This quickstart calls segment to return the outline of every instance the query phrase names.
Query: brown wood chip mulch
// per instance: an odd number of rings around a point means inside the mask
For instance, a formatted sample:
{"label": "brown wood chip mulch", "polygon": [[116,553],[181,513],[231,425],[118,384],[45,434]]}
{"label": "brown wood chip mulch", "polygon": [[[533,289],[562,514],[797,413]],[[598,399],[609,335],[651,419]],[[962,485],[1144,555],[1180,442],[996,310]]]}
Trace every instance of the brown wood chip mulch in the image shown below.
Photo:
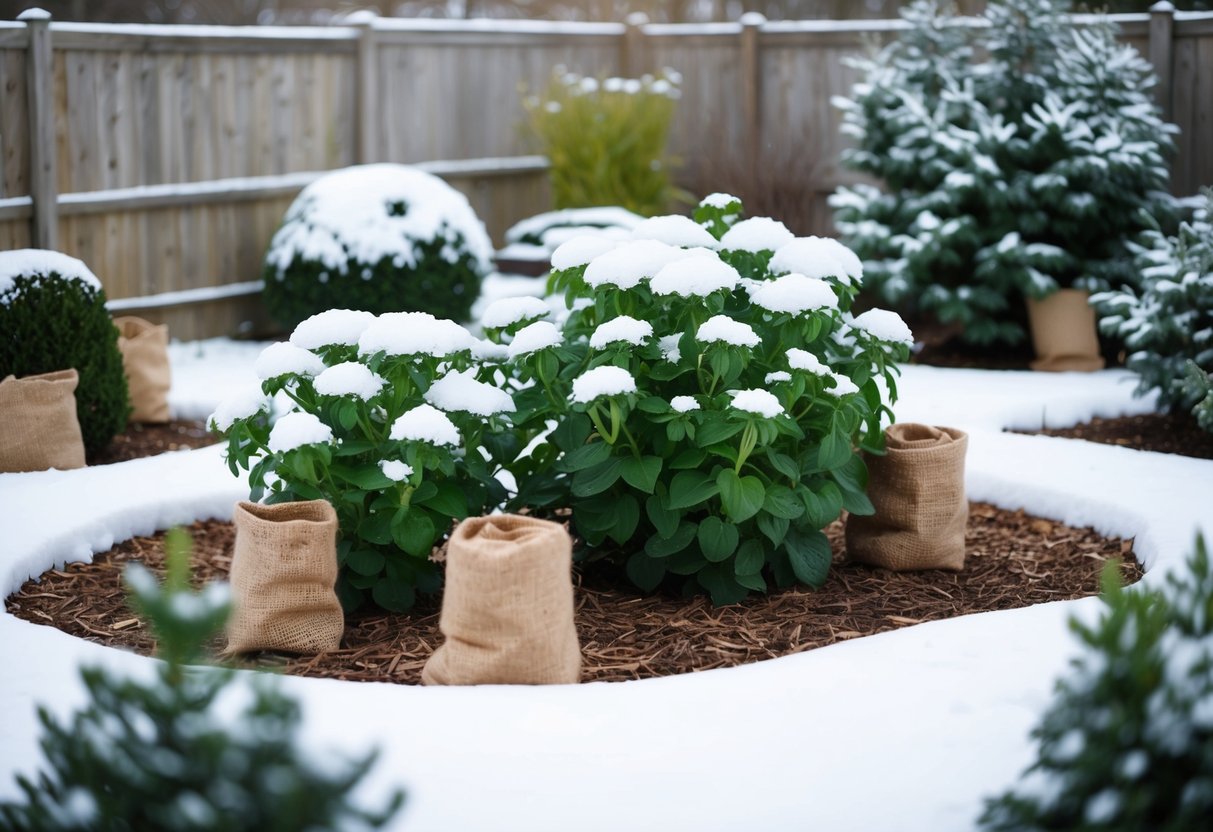
{"label": "brown wood chip mulch", "polygon": [[126,461],[178,450],[200,448],[221,441],[221,437],[209,432],[203,421],[187,420],[177,420],[162,424],[131,424],[94,458],[89,460],[89,465],[99,465]]}
{"label": "brown wood chip mulch", "polygon": [[1213,459],[1213,434],[1202,429],[1191,414],[1181,412],[1173,414],[1151,414],[1113,418],[1094,418],[1089,422],[1069,428],[1019,432],[1078,439],[1148,451],[1177,454],[1203,459]]}
{"label": "brown wood chip mulch", "polygon": [[[1103,564],[1116,560],[1126,584],[1139,580],[1142,573],[1132,555],[1132,540],[1106,539],[1096,533],[975,502],[968,524],[966,568],[961,572],[896,573],[846,563],[841,523],[827,529],[837,562],[823,588],[781,590],[737,605],[715,608],[703,597],[640,596],[610,572],[596,566],[577,573],[577,622],[583,653],[582,681],[623,681],[727,667],[791,654],[874,633],[975,612],[1006,609],[1097,594]],[[5,603],[9,612],[27,621],[54,626],[85,639],[146,654],[153,649],[152,639],[126,604],[119,576],[126,561],[141,561],[158,570],[163,562],[163,534],[129,540],[98,556],[92,564],[77,564],[42,574],[40,582],[29,581]],[[260,656],[258,664],[279,666],[288,674],[417,685],[422,665],[439,642],[437,600],[430,598],[410,614],[357,613],[348,620],[342,650],[311,657]],[[193,524],[195,580],[201,582],[228,577],[234,532],[230,523],[206,521]]]}

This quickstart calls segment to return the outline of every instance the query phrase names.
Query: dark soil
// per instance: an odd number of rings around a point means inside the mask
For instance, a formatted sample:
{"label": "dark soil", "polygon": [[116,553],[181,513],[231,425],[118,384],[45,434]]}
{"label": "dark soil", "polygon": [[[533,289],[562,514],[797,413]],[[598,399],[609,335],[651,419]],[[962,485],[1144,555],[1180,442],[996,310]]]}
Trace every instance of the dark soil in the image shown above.
{"label": "dark soil", "polygon": [[94,458],[89,460],[90,465],[107,464],[156,455],[170,451],[199,448],[220,442],[222,438],[209,432],[203,421],[177,420],[162,424],[130,424],[124,433],[120,434],[102,451]]}
{"label": "dark soil", "polygon": [[[966,538],[967,558],[963,572],[898,573],[846,563],[841,521],[826,529],[835,553],[836,564],[823,588],[782,590],[719,609],[702,597],[641,596],[614,572],[598,566],[576,572],[576,613],[583,658],[582,681],[622,681],[727,667],[778,657],[921,622],[1097,594],[1101,570],[1108,561],[1117,562],[1125,583],[1137,582],[1142,573],[1132,556],[1132,541],[1101,537],[1098,533],[973,503]],[[126,561],[141,561],[160,571],[163,560],[163,534],[129,540],[87,563],[49,571],[6,600],[6,609],[21,619],[56,627],[77,637],[146,654],[153,650],[153,639],[127,605],[119,576]],[[265,654],[251,659],[297,675],[416,684],[425,661],[440,642],[437,599],[429,598],[410,614],[357,613],[349,617],[341,650],[310,657],[289,657]],[[230,523],[207,521],[193,524],[195,580],[200,582],[228,578],[234,531]]]}
{"label": "dark soil", "polygon": [[1078,439],[1126,447],[1133,449],[1175,454],[1204,459],[1213,459],[1213,434],[1202,429],[1191,414],[1181,412],[1173,414],[1152,414],[1105,419],[1096,417],[1089,422],[1069,428],[1019,432]]}

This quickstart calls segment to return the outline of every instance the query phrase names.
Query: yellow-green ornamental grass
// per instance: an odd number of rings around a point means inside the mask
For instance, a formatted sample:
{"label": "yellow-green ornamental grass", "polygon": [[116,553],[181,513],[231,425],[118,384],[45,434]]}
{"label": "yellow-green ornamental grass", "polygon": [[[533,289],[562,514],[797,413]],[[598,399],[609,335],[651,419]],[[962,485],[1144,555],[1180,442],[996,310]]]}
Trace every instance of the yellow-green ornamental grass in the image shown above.
{"label": "yellow-green ornamental grass", "polygon": [[664,213],[678,195],[669,178],[671,160],[665,149],[679,89],[680,75],[669,68],[658,77],[647,75],[639,79],[608,78],[602,79],[577,75],[558,68],[543,93],[523,99],[530,127],[550,161],[554,204],[558,208],[618,205],[646,216]]}

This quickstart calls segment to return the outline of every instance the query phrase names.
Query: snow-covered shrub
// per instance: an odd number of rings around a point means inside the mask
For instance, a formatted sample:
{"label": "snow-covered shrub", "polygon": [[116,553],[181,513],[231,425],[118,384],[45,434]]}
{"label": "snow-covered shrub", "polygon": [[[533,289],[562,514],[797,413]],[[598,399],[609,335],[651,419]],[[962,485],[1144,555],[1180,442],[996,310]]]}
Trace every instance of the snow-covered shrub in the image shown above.
{"label": "snow-covered shrub", "polygon": [[142,565],[130,564],[124,578],[134,606],[156,637],[160,662],[142,677],[93,666],[81,670],[89,702],[63,723],[43,707],[39,710],[46,767],[35,779],[17,777],[24,801],[0,804],[0,826],[7,830],[117,832],[136,829],[213,831],[382,828],[399,808],[404,797],[398,791],[381,811],[366,811],[351,801],[351,793],[373,764],[374,757],[335,763],[308,758],[295,743],[301,709],[264,677],[245,691],[236,690],[229,670],[186,666],[201,661],[208,641],[221,629],[229,611],[227,586],[212,584],[195,593],[188,589],[188,537],[180,530],[169,534],[168,578],[162,587]]}
{"label": "snow-covered shrub", "polygon": [[127,383],[120,352],[117,345],[118,333],[105,307],[106,297],[99,281],[83,262],[56,252],[29,249],[0,252],[0,378],[11,375],[23,376],[75,368],[80,378],[75,392],[78,417],[87,454],[91,456],[106,447],[115,435],[124,429],[129,411]]}
{"label": "snow-covered shrub", "polygon": [[1132,47],[1118,43],[1109,22],[1073,23],[1067,0],[991,0],[979,27],[942,13],[951,9],[936,0],[919,0],[902,12],[910,26],[875,57],[855,62],[865,77],[848,98],[834,100],[845,112],[844,129],[858,144],[843,153],[846,166],[881,180],[881,186],[842,187],[831,199],[837,227],[868,266],[867,281],[883,301],[964,325],[963,338],[975,344],[1022,339],[1023,296],[1041,298],[1062,287],[1103,291],[1135,282],[1128,245],[1155,216],[1170,212],[1174,202],[1165,192],[1173,126],[1162,122],[1149,90],[1155,81],[1149,65]]}
{"label": "snow-covered shrub", "polygon": [[441,573],[430,557],[433,546],[445,537],[454,521],[499,505],[506,494],[480,449],[508,441],[503,420],[515,407],[510,395],[492,383],[497,368],[473,356],[493,360],[495,355],[458,324],[420,312],[373,314],[364,311],[330,310],[301,322],[288,341],[270,345],[255,363],[265,395],[286,394],[291,409],[271,425],[265,396],[239,395],[224,403],[211,417],[211,427],[227,437],[229,467],[249,469],[254,498],[271,503],[324,498],[335,507],[340,526],[338,595],[348,610],[368,596],[386,610],[406,610],[414,604],[416,591],[437,591]]}
{"label": "snow-covered shrub", "polygon": [[1168,576],[1166,585],[1159,591],[1122,590],[1113,566],[1105,573],[1104,598],[1107,608],[1096,625],[1070,624],[1085,647],[1069,674],[1059,681],[1054,701],[1033,733],[1039,745],[1038,757],[1018,787],[989,802],[980,823],[986,830],[1058,830],[1183,832],[1207,828],[1213,813],[1213,570],[1204,541],[1199,537],[1186,574]]}
{"label": "snow-covered shrub", "polygon": [[666,69],[659,78],[647,75],[640,79],[609,78],[599,79],[578,75],[558,66],[544,92],[523,98],[529,125],[549,163],[554,205],[558,208],[569,208],[616,205],[647,216],[665,211],[676,193],[670,179],[670,160],[666,147],[681,77],[674,70]]}
{"label": "snow-covered shrub", "polygon": [[313,314],[337,307],[373,312],[418,311],[464,321],[491,266],[492,244],[465,196],[435,176],[405,165],[375,164],[349,168],[324,175],[305,188],[290,207],[268,250],[264,270],[264,298],[268,311],[279,324],[289,328]]}
{"label": "snow-covered shrub", "polygon": [[875,309],[852,319],[849,312],[863,268],[852,252],[830,238],[796,238],[778,222],[763,217],[737,221],[740,205],[717,194],[695,212],[700,222],[677,216],[651,218],[633,229],[633,239],[602,249],[599,237],[572,239],[554,253],[553,284],[565,294],[570,312],[563,328],[535,318],[547,310],[500,309],[488,336],[507,343],[510,364],[525,387],[516,394],[518,423],[532,427],[556,422],[548,440],[513,466],[521,503],[535,509],[571,504],[575,529],[589,547],[588,556],[618,556],[635,584],[649,591],[671,575],[689,591],[708,591],[716,603],[730,603],[771,584],[822,583],[831,562],[830,546],[821,530],[845,508],[858,514],[872,511],[865,493],[867,471],[855,447],[879,451],[883,442],[880,419],[888,410],[878,380],[895,396],[894,361],[906,358],[912,334],[896,314]]}
{"label": "snow-covered shrub", "polygon": [[1206,392],[1191,373],[1191,363],[1206,375],[1213,370],[1213,192],[1209,193],[1190,221],[1181,224],[1177,234],[1169,238],[1156,229],[1147,233],[1142,245],[1136,247],[1136,265],[1140,272],[1140,289],[1127,288],[1095,295],[1092,300],[1101,315],[1100,328],[1107,334],[1123,341],[1129,353],[1125,364],[1140,377],[1138,394],[1157,391],[1161,407],[1173,410],[1191,410],[1204,400]]}

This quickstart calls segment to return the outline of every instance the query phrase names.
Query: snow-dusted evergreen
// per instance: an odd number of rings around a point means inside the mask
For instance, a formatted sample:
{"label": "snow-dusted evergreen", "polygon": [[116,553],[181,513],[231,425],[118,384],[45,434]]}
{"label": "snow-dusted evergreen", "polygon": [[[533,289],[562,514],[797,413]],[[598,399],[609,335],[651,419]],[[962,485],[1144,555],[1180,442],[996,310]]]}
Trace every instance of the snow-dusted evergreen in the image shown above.
{"label": "snow-dusted evergreen", "polygon": [[1185,832],[1207,828],[1213,813],[1213,568],[1203,539],[1198,537],[1186,574],[1178,570],[1161,590],[1123,590],[1114,571],[1105,576],[1106,611],[1096,625],[1072,624],[1085,649],[1059,684],[1055,700],[1034,733],[1039,747],[1037,759],[1017,788],[988,803],[981,827],[998,832],[1056,830]]}
{"label": "snow-dusted evergreen", "polygon": [[264,297],[269,313],[283,326],[292,327],[310,316],[336,307],[380,313],[411,310],[464,320],[479,292],[481,279],[491,269],[492,245],[483,225],[464,196],[439,178],[405,165],[375,164],[352,167],[326,174],[304,189],[292,204],[265,257]]}
{"label": "snow-dusted evergreen", "polygon": [[919,0],[902,12],[910,27],[876,56],[855,63],[865,76],[850,98],[834,100],[845,112],[844,129],[858,145],[844,152],[844,164],[881,181],[880,188],[865,184],[841,188],[831,199],[838,229],[867,265],[865,282],[886,302],[964,326],[964,338],[973,343],[1012,342],[1022,338],[1022,297],[1043,297],[1059,288],[1103,290],[1135,282],[1127,245],[1149,222],[1149,216],[1169,213],[1173,202],[1165,192],[1173,126],[1163,123],[1149,93],[1154,80],[1149,65],[1133,48],[1117,42],[1112,26],[1104,21],[1073,23],[1067,0],[991,0],[982,26],[950,16],[951,7],[937,0]]}
{"label": "snow-dusted evergreen", "polygon": [[1142,244],[1134,246],[1141,284],[1139,291],[1129,288],[1098,294],[1092,298],[1101,314],[1100,325],[1104,332],[1123,341],[1129,352],[1126,365],[1140,376],[1139,393],[1157,391],[1161,406],[1174,410],[1190,410],[1197,407],[1213,431],[1213,401],[1208,378],[1213,369],[1213,192],[1209,192],[1190,220],[1181,224],[1176,236],[1167,236],[1155,228],[1146,234]]}

